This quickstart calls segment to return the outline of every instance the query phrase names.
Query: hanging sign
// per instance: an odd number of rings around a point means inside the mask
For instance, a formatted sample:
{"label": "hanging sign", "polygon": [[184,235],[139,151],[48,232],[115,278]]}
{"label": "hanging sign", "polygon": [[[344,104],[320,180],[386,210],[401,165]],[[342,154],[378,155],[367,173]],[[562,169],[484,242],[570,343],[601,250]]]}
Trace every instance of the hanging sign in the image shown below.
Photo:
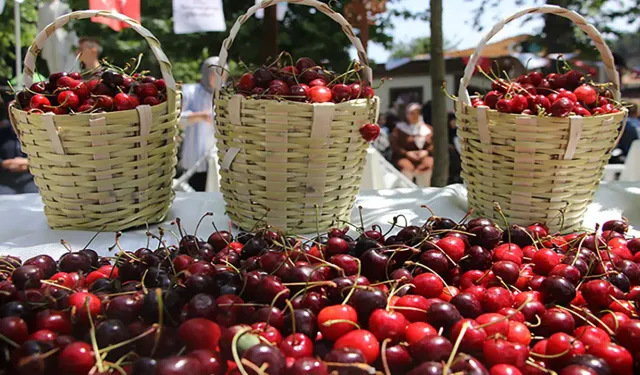
{"label": "hanging sign", "polygon": [[[288,4],[286,3],[278,3],[276,6],[277,17],[278,21],[283,21],[286,13],[288,9]],[[259,9],[255,14],[256,18],[260,19],[264,18],[264,9]],[[264,0],[256,0],[255,2],[256,4],[260,4]]]}
{"label": "hanging sign", "polygon": [[201,32],[222,32],[226,31],[225,19],[223,9],[222,0],[173,0],[173,11],[174,33],[179,34],[185,34]]}

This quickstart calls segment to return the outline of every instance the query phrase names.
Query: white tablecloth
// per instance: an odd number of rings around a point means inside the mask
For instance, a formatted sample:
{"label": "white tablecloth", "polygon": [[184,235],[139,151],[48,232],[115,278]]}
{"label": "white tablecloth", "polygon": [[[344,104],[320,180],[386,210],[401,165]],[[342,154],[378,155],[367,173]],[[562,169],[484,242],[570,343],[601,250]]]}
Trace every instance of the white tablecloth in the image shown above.
{"label": "white tablecloth", "polygon": [[[83,249],[94,233],[90,232],[52,230],[47,225],[40,197],[34,194],[0,196],[0,254],[10,254],[26,258],[37,254],[46,253],[56,258],[66,251],[60,242],[61,238],[66,240],[74,250]],[[381,190],[361,192],[356,206],[362,205],[365,225],[378,224],[387,229],[393,217],[401,214],[405,216],[410,223],[421,224],[429,217],[429,212],[419,206],[427,204],[440,216],[460,220],[467,210],[466,191],[462,185],[453,185],[444,188]],[[619,182],[602,185],[596,194],[595,202],[590,206],[585,222],[586,227],[593,228],[595,223],[626,216],[634,228],[640,228],[640,183]],[[224,203],[220,193],[178,193],[167,220],[159,226],[170,229],[177,233],[177,229],[169,224],[175,217],[180,217],[186,230],[192,234],[199,219],[205,212],[213,212],[214,216],[206,218],[201,226],[198,236],[206,239],[213,231],[212,220],[220,230],[229,228],[229,221],[224,215]],[[125,231],[119,243],[127,250],[135,250],[146,245],[145,229]],[[100,233],[89,247],[104,255],[108,254],[108,248],[114,245],[115,233]],[[352,223],[359,223],[358,210],[354,209]],[[175,239],[167,232],[169,244],[175,243]],[[636,229],[633,234],[640,234]],[[152,240],[154,248],[157,243]]]}

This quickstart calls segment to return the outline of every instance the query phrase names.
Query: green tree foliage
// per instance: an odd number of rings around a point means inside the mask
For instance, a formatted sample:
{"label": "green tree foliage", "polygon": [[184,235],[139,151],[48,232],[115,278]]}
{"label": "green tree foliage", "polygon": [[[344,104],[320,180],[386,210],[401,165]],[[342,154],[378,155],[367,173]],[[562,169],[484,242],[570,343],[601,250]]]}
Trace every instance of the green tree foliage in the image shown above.
{"label": "green tree foliage", "polygon": [[[176,79],[185,82],[193,82],[198,79],[200,62],[209,55],[218,55],[221,44],[238,17],[254,4],[255,0],[222,0],[228,32],[219,32],[178,35],[173,34],[172,8],[170,0],[143,0],[141,7],[141,23],[159,39],[165,52],[172,62]],[[294,56],[308,56],[318,61],[327,59],[333,69],[345,69],[349,64],[349,42],[342,32],[340,26],[329,18],[308,7],[291,4],[284,21],[279,23],[279,48],[289,52]],[[143,68],[158,74],[157,64],[143,39],[129,28],[117,33],[103,25],[84,20],[73,21],[72,26],[79,36],[97,37],[102,42],[104,49],[103,57],[107,57],[116,65],[123,65],[132,57],[136,57],[140,52],[144,53]],[[254,17],[242,27],[230,52],[230,59],[253,66],[262,64],[260,53],[262,30],[262,22]],[[0,54],[6,58],[0,60],[0,75],[12,76],[13,32],[13,1],[7,1],[7,6],[0,18]],[[377,42],[390,49],[393,40],[389,35],[394,17],[416,18],[427,14],[415,14],[404,11],[391,11],[377,17],[376,22],[370,29],[371,42]],[[22,7],[22,44],[25,50],[37,32],[37,0],[26,0]],[[88,8],[88,0],[67,0],[73,10],[83,10]],[[340,13],[350,0],[331,0],[330,5]],[[46,64],[40,64],[40,71],[46,74]],[[402,0],[390,0],[389,3],[398,2]]]}
{"label": "green tree foliage", "polygon": [[430,37],[423,37],[419,38],[416,38],[407,42],[401,42],[394,45],[391,54],[392,58],[396,58],[413,57],[420,54],[425,54],[431,52],[431,41]]}
{"label": "green tree foliage", "polygon": [[[622,19],[632,23],[640,13],[640,0],[619,1],[613,0],[515,0],[516,4],[523,7],[528,6],[534,6],[544,4],[560,6],[575,11],[584,16],[605,36],[620,35],[620,30],[614,29],[611,25],[613,20]],[[537,42],[545,47],[549,53],[559,53],[577,50],[581,51],[584,57],[597,57],[598,53],[589,38],[572,24],[571,20],[555,15],[548,14],[543,16],[545,21],[545,25],[542,30],[530,30],[537,33]],[[495,14],[501,17],[506,16],[498,11],[502,0],[466,0],[478,4],[474,12],[474,24],[478,30],[482,30],[481,24],[486,20],[486,14]],[[524,19],[524,23],[530,20],[533,16]],[[567,30],[574,30],[568,33]]]}

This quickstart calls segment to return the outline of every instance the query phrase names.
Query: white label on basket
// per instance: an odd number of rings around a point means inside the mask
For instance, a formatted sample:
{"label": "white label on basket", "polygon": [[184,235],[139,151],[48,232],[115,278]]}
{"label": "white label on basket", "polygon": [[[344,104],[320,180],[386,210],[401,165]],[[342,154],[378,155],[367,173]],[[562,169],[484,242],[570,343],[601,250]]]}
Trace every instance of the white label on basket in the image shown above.
{"label": "white label on basket", "polygon": [[569,139],[566,150],[564,156],[564,160],[569,160],[573,159],[577,146],[582,134],[583,122],[583,118],[580,116],[570,116],[570,132]]}
{"label": "white label on basket", "polygon": [[230,167],[237,154],[239,153],[240,149],[241,148],[234,147],[230,147],[225,154],[221,164],[221,168],[225,170],[231,169],[230,168]]}
{"label": "white label on basket", "polygon": [[228,111],[230,123],[234,125],[241,125],[241,102],[243,97],[241,95],[237,95],[232,97],[229,101],[227,109]]}
{"label": "white label on basket", "polygon": [[47,113],[42,116],[45,127],[51,143],[53,149],[57,154],[64,155],[65,153],[61,141],[59,137],[58,131],[54,123],[53,113]]}

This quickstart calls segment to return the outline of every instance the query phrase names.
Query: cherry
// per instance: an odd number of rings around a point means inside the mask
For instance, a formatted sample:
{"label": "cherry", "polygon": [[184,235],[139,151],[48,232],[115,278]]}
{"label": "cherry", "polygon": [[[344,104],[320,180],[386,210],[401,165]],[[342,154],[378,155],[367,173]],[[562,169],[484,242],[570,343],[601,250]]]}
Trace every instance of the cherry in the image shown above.
{"label": "cherry", "polygon": [[503,95],[498,91],[493,90],[488,92],[484,96],[483,100],[486,105],[487,106],[492,109],[496,108],[497,101],[501,99]]}
{"label": "cherry", "polygon": [[454,305],[446,302],[434,302],[429,308],[427,312],[427,322],[436,328],[444,328],[445,331],[449,331],[453,326],[456,322],[462,319],[461,315]]}
{"label": "cherry", "polygon": [[295,323],[295,332],[304,334],[310,338],[316,338],[318,331],[316,316],[308,309],[295,309],[293,315],[293,320],[290,312],[284,316],[284,328],[283,333],[288,335],[293,333],[293,326]]}
{"label": "cherry", "polygon": [[369,331],[360,329],[358,330],[352,331],[339,338],[334,345],[334,349],[349,348],[354,348],[359,350],[364,356],[366,363],[373,364],[378,357],[380,352],[380,344],[374,335]]}
{"label": "cherry", "polygon": [[581,289],[582,295],[585,300],[589,305],[599,309],[609,306],[612,301],[610,296],[613,286],[608,282],[604,280],[590,280],[583,284]]}
{"label": "cherry", "polygon": [[164,358],[157,363],[155,375],[173,375],[196,374],[200,374],[201,372],[202,366],[199,359],[189,356],[174,356],[172,357]]}
{"label": "cherry", "polygon": [[18,345],[22,345],[28,339],[29,335],[27,324],[25,322],[22,318],[15,316],[9,316],[4,318],[0,319],[0,335],[9,339],[18,344]]}
{"label": "cherry", "polygon": [[554,251],[550,249],[543,248],[536,252],[531,260],[534,264],[534,272],[540,275],[548,275],[551,270],[557,265],[560,264],[561,259],[558,254]]}
{"label": "cherry", "polygon": [[349,302],[356,310],[359,317],[369,317],[373,311],[377,309],[384,309],[387,304],[387,296],[382,290],[376,289],[356,289],[352,295]]}
{"label": "cherry", "polygon": [[513,106],[514,108],[514,104],[512,100],[513,99],[500,98],[496,103],[495,107],[497,111],[505,113],[513,113],[514,111]]}
{"label": "cherry", "polygon": [[212,296],[203,293],[199,293],[192,297],[189,302],[187,306],[187,318],[204,318],[214,320],[217,313],[217,304],[215,300]]}
{"label": "cherry", "polygon": [[43,310],[36,313],[35,320],[35,329],[40,330],[49,330],[54,332],[58,334],[62,334],[64,335],[71,334],[72,330],[72,323],[70,317],[67,312],[63,312],[52,310]]}
{"label": "cherry", "polygon": [[347,333],[356,329],[357,325],[358,317],[356,310],[352,306],[346,305],[334,305],[323,308],[318,315],[318,323],[320,331],[325,339],[332,341],[336,341]]}
{"label": "cherry", "polygon": [[402,313],[380,309],[378,309],[373,312],[369,318],[368,323],[369,330],[375,335],[378,340],[383,341],[388,338],[392,340],[392,342],[397,342],[404,337],[404,333],[408,324],[408,321]]}
{"label": "cherry", "polygon": [[502,237],[502,232],[494,226],[484,225],[480,226],[476,226],[468,231],[475,236],[470,236],[470,241],[471,245],[477,245],[482,247],[486,249],[491,249],[495,248],[500,241]]}
{"label": "cherry", "polygon": [[448,359],[453,349],[452,343],[446,337],[435,335],[431,335],[423,338],[416,343],[410,346],[410,350],[413,358],[422,362],[427,361],[444,361]]}
{"label": "cherry", "polygon": [[[460,266],[467,270],[485,270],[491,267],[492,261],[490,252],[483,248],[479,246],[471,246],[466,252],[466,257],[459,262]],[[426,264],[421,258],[421,262],[426,265]]]}
{"label": "cherry", "polygon": [[573,109],[575,102],[570,99],[566,97],[559,97],[554,100],[551,106],[550,111],[551,115],[555,117],[565,117],[569,115]]}
{"label": "cherry", "polygon": [[15,269],[12,273],[12,281],[15,286],[18,290],[23,290],[29,288],[38,288],[40,285],[40,281],[43,277],[43,273],[41,269],[37,266],[33,265],[24,265]]}
{"label": "cherry", "polygon": [[478,353],[482,352],[483,343],[486,341],[488,336],[486,331],[474,320],[470,319],[464,319],[457,322],[453,327],[451,333],[451,339],[455,341],[458,340],[461,333],[463,325],[467,324],[467,329],[463,338],[462,339],[460,348],[464,351],[470,353]]}
{"label": "cherry", "polygon": [[494,366],[498,364],[508,364],[520,368],[524,367],[526,360],[529,355],[529,347],[520,344],[512,343],[502,339],[492,339],[486,341],[483,345],[483,352],[486,363],[491,366]]}
{"label": "cherry", "polygon": [[522,375],[522,372],[517,368],[513,366],[505,364],[500,364],[493,366],[490,370],[490,375]]}
{"label": "cherry", "polygon": [[296,333],[288,336],[283,339],[279,345],[279,348],[283,353],[286,357],[297,358],[312,356],[314,347],[313,348],[313,343],[310,338],[305,335],[300,333]]}
{"label": "cherry", "polygon": [[331,374],[335,372],[338,375],[359,375],[365,373],[354,367],[342,366],[332,366],[332,363],[343,364],[359,364],[366,363],[366,358],[360,350],[354,347],[336,348],[334,347],[325,357],[325,361]]}
{"label": "cherry", "polygon": [[308,86],[304,84],[301,84],[297,85],[292,85],[290,88],[290,92],[289,94],[292,100],[299,101],[303,102],[304,101],[308,100],[308,96],[309,86]]}
{"label": "cherry", "polygon": [[254,79],[254,75],[250,72],[246,72],[248,73],[243,74],[237,83],[237,88],[241,91],[247,92],[251,92],[255,86]]}
{"label": "cherry", "polygon": [[441,239],[436,242],[436,246],[441,249],[455,262],[459,262],[462,257],[464,256],[466,247],[464,242],[461,238],[450,236]]}
{"label": "cherry", "polygon": [[113,102],[116,110],[119,111],[131,110],[135,108],[139,105],[139,101],[131,95],[123,93],[119,93],[113,98]]}
{"label": "cherry", "polygon": [[511,294],[507,289],[500,287],[490,287],[486,292],[484,296],[481,301],[482,306],[484,311],[491,312],[496,312],[503,308],[513,306],[513,298]]}
{"label": "cherry", "polygon": [[[43,277],[47,279],[51,278],[56,272],[57,268],[57,265],[54,259],[48,255],[39,255],[25,261],[23,265],[33,265],[39,267],[43,274]],[[19,262],[18,264],[13,264],[13,266],[18,267],[20,266]]]}
{"label": "cherry", "polygon": [[616,338],[617,342],[631,352],[637,352],[638,348],[640,348],[640,321],[636,320],[631,320],[624,323],[621,323],[616,331]]}
{"label": "cherry", "polygon": [[41,94],[38,94],[33,96],[30,100],[29,105],[32,109],[38,109],[42,110],[46,107],[51,106],[49,99],[45,96]]}
{"label": "cherry", "polygon": [[368,142],[372,142],[376,140],[379,136],[380,132],[380,128],[377,124],[369,123],[360,127],[359,131],[360,131],[362,137]]}
{"label": "cherry", "polygon": [[340,83],[336,84],[336,86],[335,84],[331,90],[334,102],[338,103],[350,100],[351,98],[351,89],[348,85]]}
{"label": "cherry", "polygon": [[95,364],[95,357],[91,345],[81,341],[77,341],[66,346],[60,353],[58,359],[58,367],[62,372],[74,375],[85,375],[92,369]]}
{"label": "cherry", "polygon": [[314,81],[310,83],[311,88],[308,91],[309,99],[314,103],[321,103],[330,102],[332,99],[332,92],[328,87],[324,86],[313,85]]}
{"label": "cherry", "polygon": [[[207,350],[195,350],[188,354],[189,357],[194,358],[198,360],[203,374],[212,375],[221,375],[225,374],[226,370],[226,364],[221,358],[219,354],[215,352]],[[140,374],[135,371],[135,364],[133,373],[137,375]],[[149,374],[149,375],[153,375],[153,372]],[[147,375],[146,373],[140,375]],[[155,363],[154,365],[154,371],[155,369]]]}
{"label": "cherry", "polygon": [[420,263],[428,267],[435,272],[442,275],[447,275],[449,272],[449,262],[447,258],[443,252],[439,250],[428,250],[421,254],[420,259]]}
{"label": "cherry", "polygon": [[482,306],[480,302],[476,296],[469,293],[465,292],[457,295],[452,298],[450,302],[460,313],[463,317],[468,318],[475,318],[479,316],[482,312]]}
{"label": "cherry", "polygon": [[575,94],[571,91],[563,89],[559,89],[561,90],[558,90],[558,98],[567,98],[572,101],[572,102],[577,103],[578,100]]}
{"label": "cherry", "polygon": [[604,360],[610,368],[612,374],[631,375],[633,372],[633,359],[628,350],[621,346],[611,343],[605,344],[595,345],[588,348],[588,354],[598,357]]}
{"label": "cherry", "polygon": [[[522,113],[528,106],[528,101],[527,99],[524,95],[520,94],[516,94],[511,100],[511,109],[512,113]],[[534,89],[532,85],[532,87],[535,92],[535,87]]]}
{"label": "cherry", "polygon": [[[279,349],[269,345],[262,344],[253,346],[246,351],[243,356],[245,359],[254,364],[256,368],[260,368],[266,365],[268,369],[269,374],[279,375],[284,373],[286,365],[285,357]],[[245,366],[245,370],[250,374],[257,374],[257,372],[251,368]]]}
{"label": "cherry", "polygon": [[87,254],[78,252],[74,252],[72,253],[68,253],[61,257],[59,261],[59,267],[61,271],[66,272],[77,272],[79,271],[85,274],[89,273],[91,269],[92,262],[91,258]]}
{"label": "cherry", "polygon": [[510,285],[516,282],[520,274],[518,264],[510,261],[499,261],[493,264],[492,270],[496,276],[502,279],[505,283]]}
{"label": "cherry", "polygon": [[493,336],[498,334],[505,337],[508,333],[509,328],[509,324],[503,315],[495,313],[487,313],[481,315],[476,318],[477,323],[483,326],[488,336]]}
{"label": "cherry", "polygon": [[572,315],[565,310],[557,308],[550,308],[544,312],[544,313],[541,317],[541,330],[547,335],[560,332],[570,334],[574,333],[575,327],[575,321]]}
{"label": "cherry", "polygon": [[293,375],[328,375],[329,373],[327,368],[325,364],[317,359],[309,356],[296,359],[292,366],[288,370]]}
{"label": "cherry", "polygon": [[579,355],[572,358],[567,362],[567,365],[578,365],[590,368],[594,370],[597,375],[611,375],[609,365],[602,359],[589,354],[582,354],[584,355]]}
{"label": "cherry", "polygon": [[574,285],[568,280],[559,276],[550,276],[543,281],[541,285],[542,291],[546,302],[551,303],[555,302],[564,305],[569,304],[576,296],[576,290]]}
{"label": "cherry", "polygon": [[443,375],[443,365],[438,362],[428,361],[430,362],[424,362],[419,365],[409,372],[408,371],[407,375]]}

